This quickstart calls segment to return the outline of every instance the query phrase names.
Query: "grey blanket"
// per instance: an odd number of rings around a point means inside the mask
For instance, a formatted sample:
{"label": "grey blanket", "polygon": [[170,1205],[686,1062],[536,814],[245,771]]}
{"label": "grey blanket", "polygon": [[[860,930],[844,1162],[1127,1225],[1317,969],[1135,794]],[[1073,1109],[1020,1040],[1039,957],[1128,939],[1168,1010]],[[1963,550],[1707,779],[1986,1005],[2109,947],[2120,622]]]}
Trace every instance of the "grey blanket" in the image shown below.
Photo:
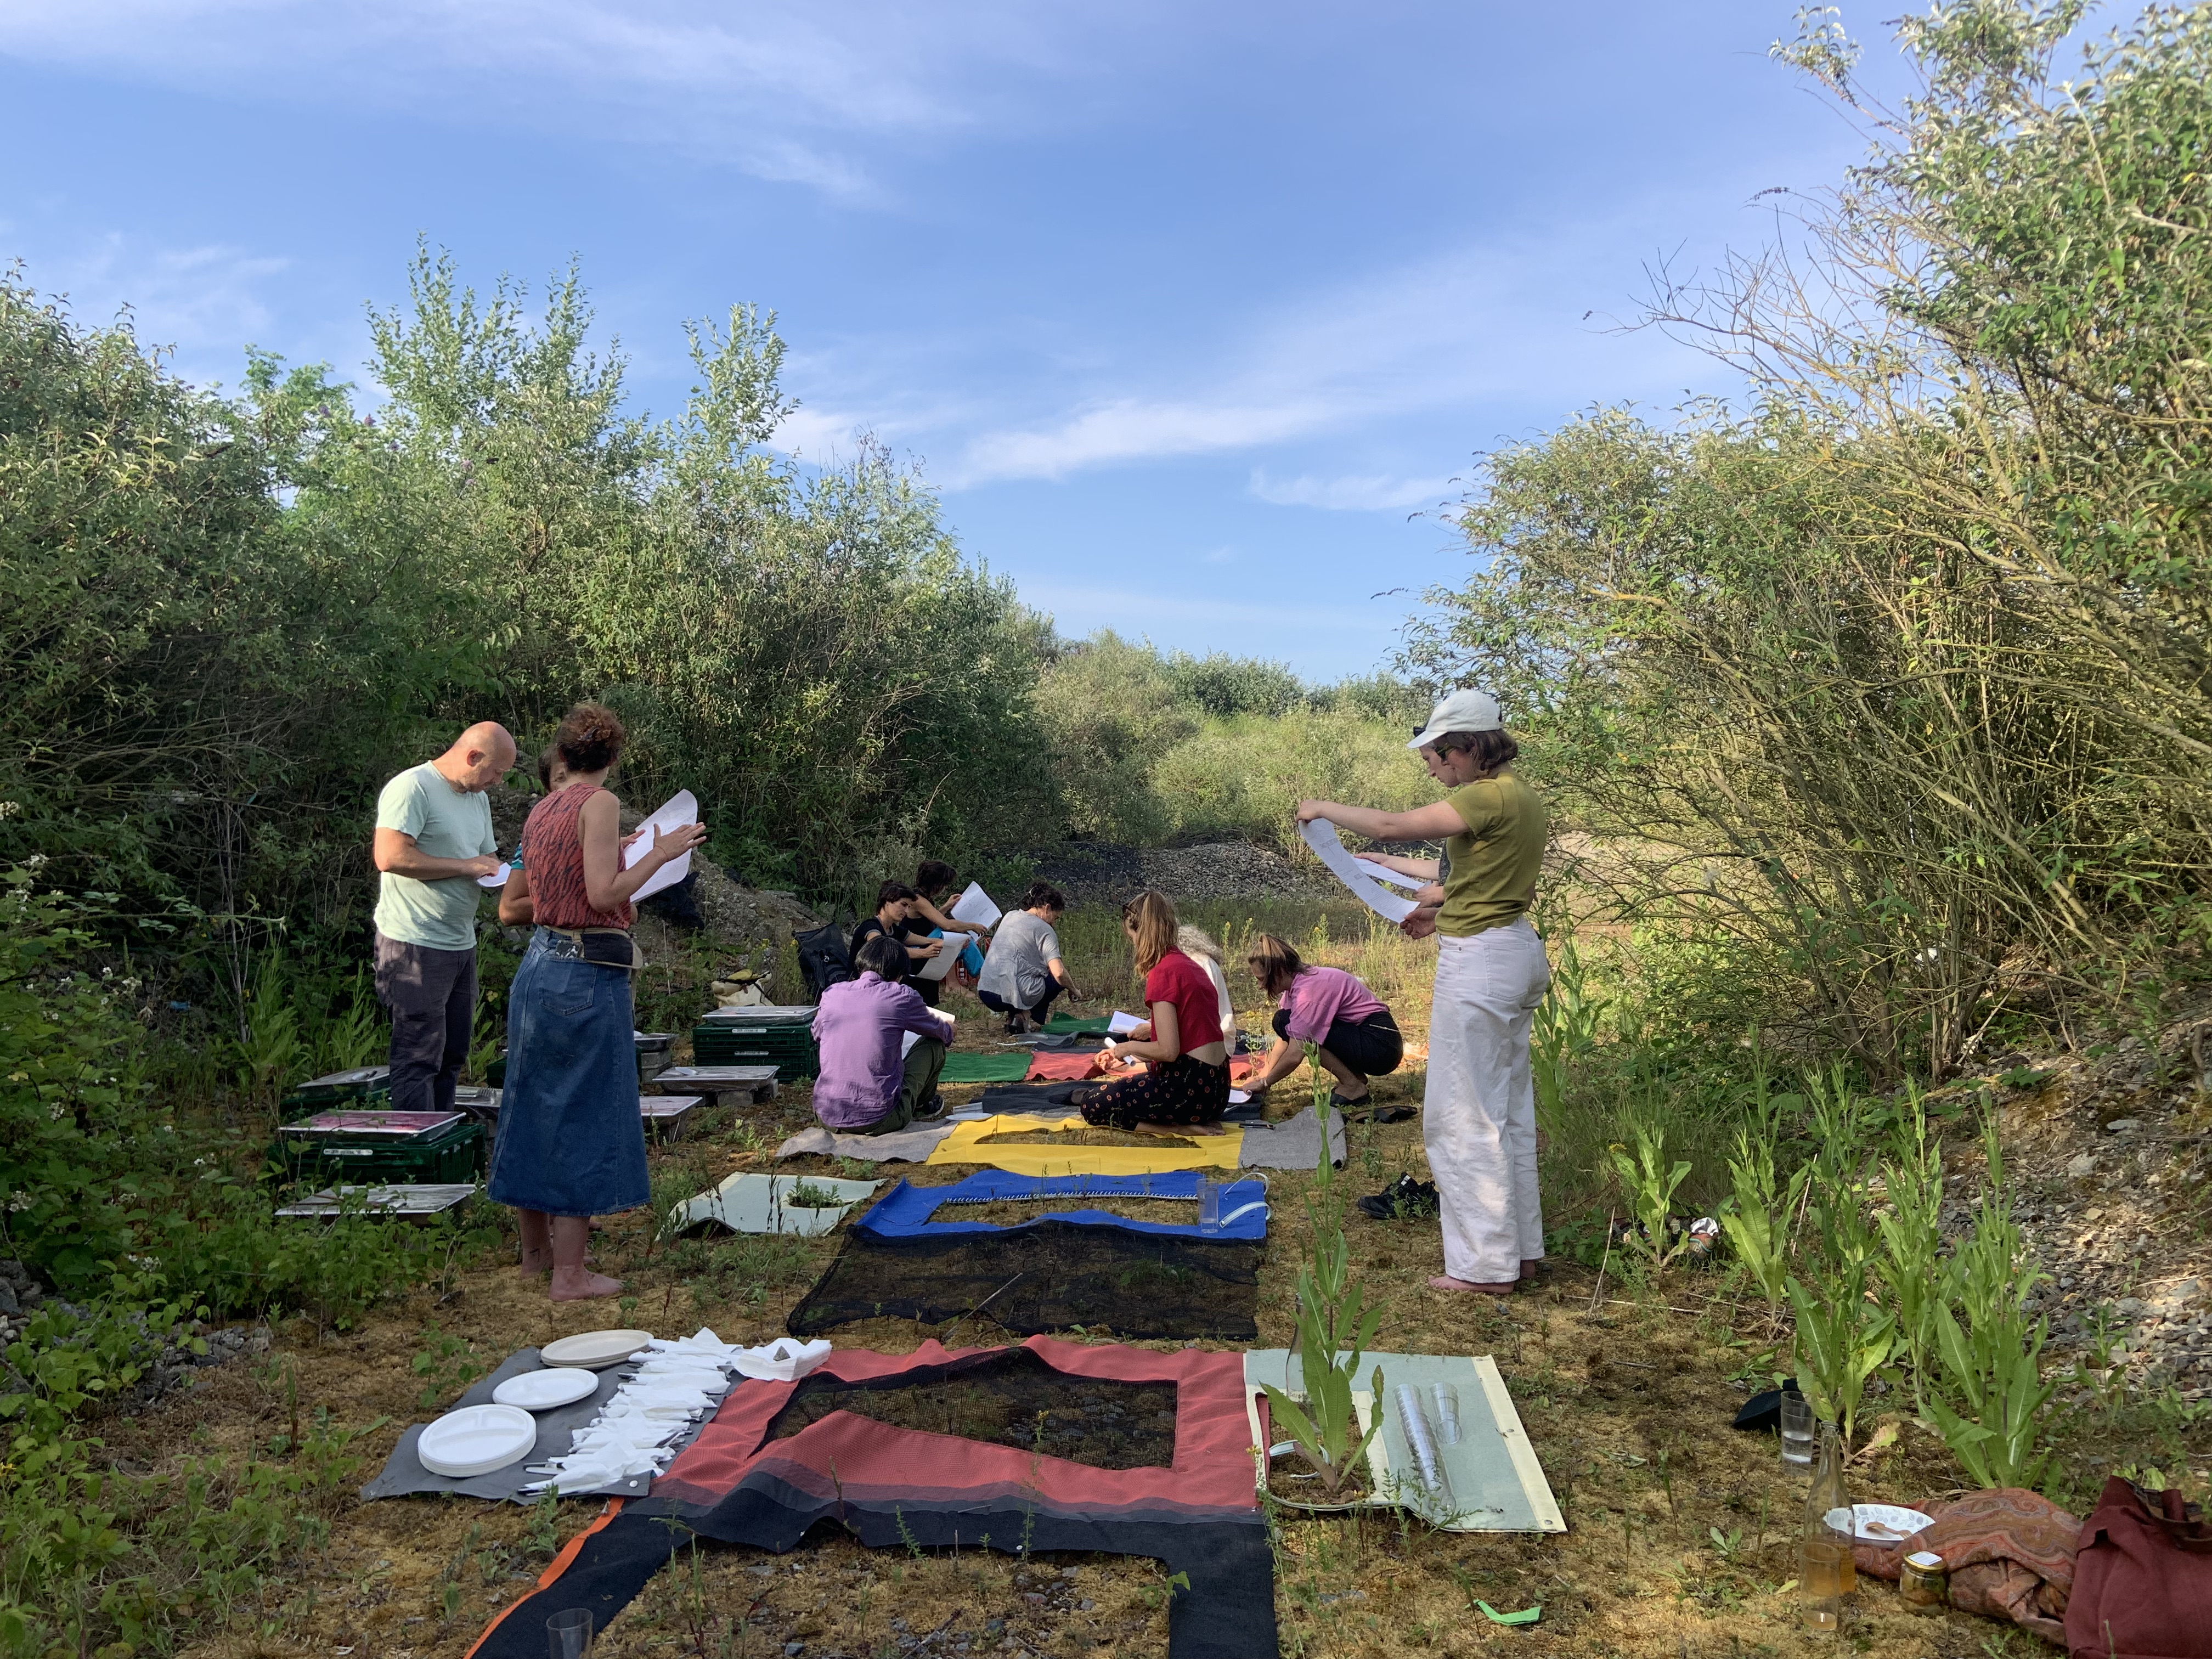
{"label": "grey blanket", "polygon": [[[593,1421],[605,1403],[633,1372],[634,1367],[625,1364],[602,1371],[594,1394],[570,1405],[534,1413],[538,1437],[529,1455],[484,1475],[458,1479],[434,1474],[422,1466],[415,1449],[426,1425],[414,1424],[406,1430],[380,1473],[360,1491],[365,1501],[419,1493],[459,1494],[490,1500],[531,1504],[538,1498],[520,1490],[545,1477],[530,1473],[532,1467],[569,1452],[575,1431]],[[537,1347],[520,1350],[465,1392],[452,1408],[492,1403],[493,1390],[511,1376],[544,1368]],[[649,1491],[649,1478],[637,1477],[593,1490],[595,1494],[637,1498]],[[712,1416],[711,1412],[692,1431],[692,1437]],[[564,1498],[587,1495],[564,1492]]]}

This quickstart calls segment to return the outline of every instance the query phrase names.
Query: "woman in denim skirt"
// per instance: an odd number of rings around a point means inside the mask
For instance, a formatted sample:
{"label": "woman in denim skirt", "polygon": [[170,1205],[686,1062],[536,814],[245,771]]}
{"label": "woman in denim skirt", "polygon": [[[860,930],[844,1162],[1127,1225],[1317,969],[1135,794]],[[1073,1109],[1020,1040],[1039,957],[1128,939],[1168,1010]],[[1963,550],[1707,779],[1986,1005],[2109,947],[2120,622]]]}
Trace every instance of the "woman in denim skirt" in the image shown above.
{"label": "woman in denim skirt", "polygon": [[603,786],[624,744],[623,726],[611,710],[586,703],[569,711],[554,739],[567,781],[533,808],[521,835],[522,866],[501,893],[501,919],[510,925],[535,921],[536,929],[510,991],[507,1065],[488,1194],[520,1212],[524,1274],[547,1274],[555,1302],[615,1295],[622,1283],[589,1270],[585,1259],[592,1217],[644,1206],[649,1195],[644,1133],[639,1110],[631,975],[640,964],[629,933],[635,913],[629,898],[656,870],[700,845],[707,832],[696,823],[661,836],[634,866],[623,868],[618,800]]}

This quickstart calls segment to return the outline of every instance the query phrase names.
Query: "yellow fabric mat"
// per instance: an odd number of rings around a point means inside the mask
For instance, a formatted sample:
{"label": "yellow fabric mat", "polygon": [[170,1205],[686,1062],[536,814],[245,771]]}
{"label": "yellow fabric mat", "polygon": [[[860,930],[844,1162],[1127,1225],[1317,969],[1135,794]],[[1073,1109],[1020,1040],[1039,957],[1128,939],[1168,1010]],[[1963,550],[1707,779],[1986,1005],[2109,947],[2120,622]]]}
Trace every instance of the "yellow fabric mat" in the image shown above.
{"label": "yellow fabric mat", "polygon": [[958,1124],[925,1160],[928,1164],[985,1164],[1019,1175],[1039,1176],[1075,1175],[1129,1176],[1212,1168],[1238,1169],[1244,1131],[1242,1126],[1230,1126],[1218,1135],[1193,1137],[1194,1145],[1182,1147],[1165,1141],[1155,1146],[1127,1146],[1085,1145],[1060,1146],[1032,1142],[982,1145],[992,1135],[1089,1127],[1079,1114],[1056,1120],[1030,1115],[1005,1115]]}

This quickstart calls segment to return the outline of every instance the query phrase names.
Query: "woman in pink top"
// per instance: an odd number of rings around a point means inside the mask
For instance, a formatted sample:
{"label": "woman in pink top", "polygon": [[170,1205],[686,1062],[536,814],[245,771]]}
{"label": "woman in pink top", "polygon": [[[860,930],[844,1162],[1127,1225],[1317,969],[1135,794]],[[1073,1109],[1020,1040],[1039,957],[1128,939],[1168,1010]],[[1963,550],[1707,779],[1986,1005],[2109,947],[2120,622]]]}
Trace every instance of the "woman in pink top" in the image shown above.
{"label": "woman in pink top", "polygon": [[1340,969],[1304,964],[1295,948],[1277,936],[1263,933],[1255,939],[1247,959],[1262,989],[1279,1001],[1273,1028],[1282,1039],[1269,1054],[1267,1065],[1245,1087],[1256,1093],[1294,1071],[1304,1057],[1303,1044],[1317,1043],[1321,1064],[1338,1083],[1331,1100],[1340,1109],[1359,1106],[1369,1098],[1369,1078],[1394,1072],[1402,1060],[1402,1038],[1389,1010],[1358,977]]}

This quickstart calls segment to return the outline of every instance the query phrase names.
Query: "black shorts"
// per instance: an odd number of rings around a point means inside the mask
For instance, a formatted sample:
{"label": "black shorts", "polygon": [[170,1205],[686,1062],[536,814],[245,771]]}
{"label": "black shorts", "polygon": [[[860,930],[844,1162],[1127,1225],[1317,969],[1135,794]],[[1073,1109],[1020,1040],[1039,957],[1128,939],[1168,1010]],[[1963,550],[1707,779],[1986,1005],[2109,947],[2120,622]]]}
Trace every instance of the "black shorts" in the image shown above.
{"label": "black shorts", "polygon": [[[1367,1077],[1386,1075],[1398,1069],[1403,1056],[1402,1036],[1387,1009],[1360,1023],[1334,1022],[1320,1046],[1358,1075]],[[1289,1011],[1279,1010],[1274,1015],[1273,1028],[1278,1036],[1288,1040]]]}

